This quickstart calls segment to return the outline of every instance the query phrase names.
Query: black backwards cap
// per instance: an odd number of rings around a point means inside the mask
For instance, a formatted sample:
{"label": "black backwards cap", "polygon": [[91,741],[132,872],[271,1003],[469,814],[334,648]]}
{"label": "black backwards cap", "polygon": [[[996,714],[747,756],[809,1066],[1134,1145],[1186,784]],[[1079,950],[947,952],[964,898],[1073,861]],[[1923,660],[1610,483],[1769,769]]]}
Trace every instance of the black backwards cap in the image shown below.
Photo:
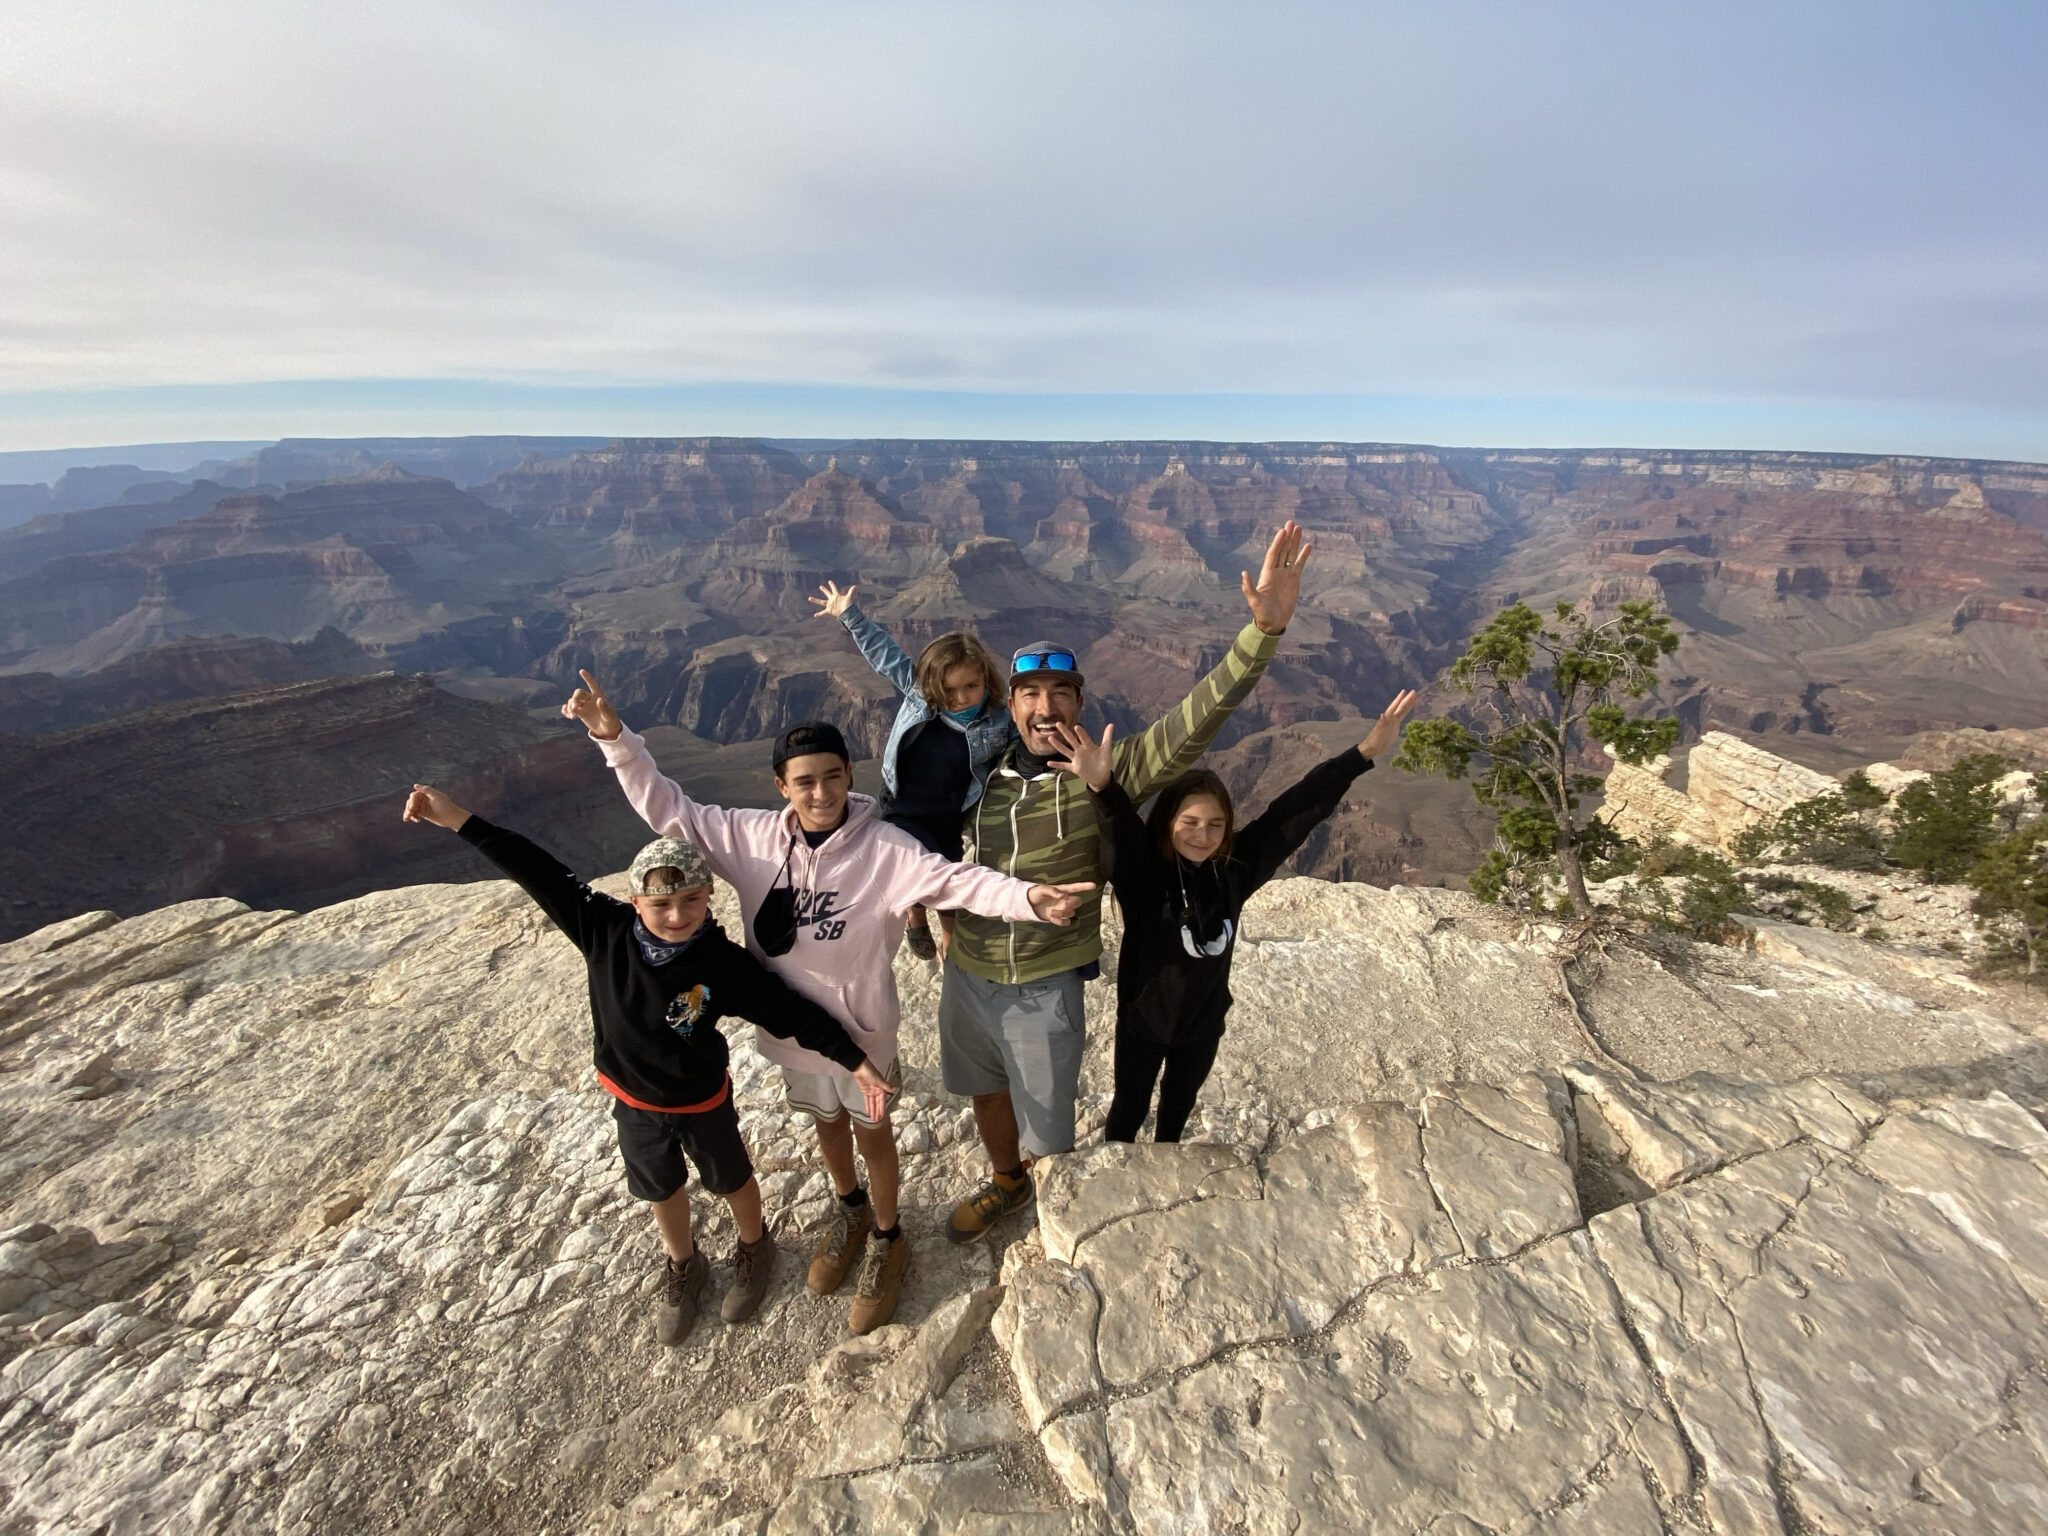
{"label": "black backwards cap", "polygon": [[771,765],[776,772],[791,758],[821,753],[835,754],[850,764],[850,753],[842,733],[834,724],[822,721],[807,721],[793,725],[776,738]]}

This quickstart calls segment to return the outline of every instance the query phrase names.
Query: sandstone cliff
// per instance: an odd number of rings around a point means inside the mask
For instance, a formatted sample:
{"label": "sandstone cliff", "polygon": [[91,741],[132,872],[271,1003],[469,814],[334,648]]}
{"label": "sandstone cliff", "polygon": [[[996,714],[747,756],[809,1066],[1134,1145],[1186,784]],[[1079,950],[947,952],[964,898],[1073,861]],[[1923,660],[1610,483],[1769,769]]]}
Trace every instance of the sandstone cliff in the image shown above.
{"label": "sandstone cliff", "polygon": [[[2039,996],[1973,988],[1850,939],[1766,925],[1758,953],[1559,955],[1460,895],[1287,880],[1248,912],[1231,1032],[1185,1148],[1092,1146],[1107,1092],[1107,983],[1091,988],[1082,1151],[1041,1165],[1039,1219],[958,1250],[938,1228],[978,1165],[970,1115],[937,1086],[930,969],[900,957],[909,1074],[901,1111],[913,1273],[897,1325],[847,1341],[842,1306],[803,1290],[799,1255],[825,1194],[808,1133],[750,1049],[735,1052],[737,1091],[786,1256],[761,1320],[659,1351],[646,1315],[655,1269],[647,1217],[625,1196],[589,1049],[576,955],[504,884],[389,890],[302,915],[204,900],[120,921],[89,913],[0,949],[0,1515],[10,1531],[1368,1531],[1565,1532],[2036,1531],[2048,1502],[2048,1246],[2047,1056]],[[714,1254],[732,1243],[715,1201],[696,1212]]]}

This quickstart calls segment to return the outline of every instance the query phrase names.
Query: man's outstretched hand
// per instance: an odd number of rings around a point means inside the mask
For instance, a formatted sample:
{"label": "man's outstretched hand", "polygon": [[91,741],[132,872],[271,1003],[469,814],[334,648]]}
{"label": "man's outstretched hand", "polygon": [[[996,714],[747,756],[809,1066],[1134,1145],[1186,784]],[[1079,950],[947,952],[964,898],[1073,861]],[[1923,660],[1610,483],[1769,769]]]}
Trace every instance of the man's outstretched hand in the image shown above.
{"label": "man's outstretched hand", "polygon": [[1314,547],[1298,524],[1290,520],[1274,535],[1264,559],[1258,581],[1255,585],[1249,572],[1241,573],[1242,588],[1256,626],[1266,634],[1280,634],[1292,619],[1299,596],[1302,577]]}
{"label": "man's outstretched hand", "polygon": [[894,1091],[869,1060],[863,1059],[853,1074],[863,1094],[866,1117],[871,1121],[880,1122],[885,1115],[889,1099]]}
{"label": "man's outstretched hand", "polygon": [[622,722],[601,686],[588,670],[580,670],[579,674],[585,686],[574,691],[561,708],[562,717],[582,722],[592,739],[607,741],[617,739],[623,728]]}
{"label": "man's outstretched hand", "polygon": [[1094,740],[1078,722],[1071,725],[1057,721],[1052,729],[1055,739],[1067,754],[1065,759],[1052,761],[1049,766],[1080,776],[1091,790],[1099,791],[1106,787],[1113,773],[1114,759],[1111,746],[1115,726],[1107,723],[1100,741]]}
{"label": "man's outstretched hand", "polygon": [[1040,920],[1053,925],[1064,926],[1071,922],[1087,892],[1097,889],[1093,881],[1062,885],[1038,885],[1031,888],[1027,899]]}
{"label": "man's outstretched hand", "polygon": [[409,822],[425,821],[452,831],[459,830],[470,817],[470,813],[437,788],[415,783],[408,797],[401,818]]}
{"label": "man's outstretched hand", "polygon": [[842,591],[835,583],[829,580],[818,588],[824,596],[806,598],[809,603],[817,606],[818,610],[814,617],[832,616],[841,618],[851,604],[857,587],[851,584]]}
{"label": "man's outstretched hand", "polygon": [[1413,690],[1402,690],[1382,713],[1365,740],[1358,745],[1362,756],[1375,759],[1381,758],[1397,744],[1403,724],[1419,702],[1419,694]]}

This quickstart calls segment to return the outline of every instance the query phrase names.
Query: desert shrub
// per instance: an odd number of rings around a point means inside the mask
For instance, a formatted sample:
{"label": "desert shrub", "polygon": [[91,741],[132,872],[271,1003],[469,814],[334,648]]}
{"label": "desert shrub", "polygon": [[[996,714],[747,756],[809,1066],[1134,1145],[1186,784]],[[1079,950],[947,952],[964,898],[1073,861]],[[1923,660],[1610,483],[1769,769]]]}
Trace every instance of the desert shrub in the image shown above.
{"label": "desert shrub", "polygon": [[1966,878],[1995,834],[1998,797],[1992,785],[2010,768],[2007,760],[1995,754],[1971,754],[1950,767],[1905,787],[1894,802],[1893,834],[1888,852],[1893,862],[1918,872],[1930,883],[1953,883]]}
{"label": "desert shrub", "polygon": [[1660,840],[1646,848],[1638,873],[1643,878],[1624,904],[1627,909],[1660,928],[1710,942],[1726,942],[1734,914],[1754,910],[1752,898],[1733,865],[1719,853]]}
{"label": "desert shrub", "polygon": [[1843,799],[1851,810],[1859,812],[1876,810],[1888,803],[1889,796],[1872,782],[1864,769],[1857,769],[1844,778],[1841,793]]}
{"label": "desert shrub", "polygon": [[1885,841],[1876,827],[1865,820],[1844,789],[1799,802],[1737,834],[1730,845],[1736,857],[1746,864],[1803,863],[1848,870],[1876,871],[1885,867]]}
{"label": "desert shrub", "polygon": [[1757,889],[1777,896],[1794,920],[1818,919],[1827,928],[1846,931],[1854,927],[1856,916],[1853,896],[1841,888],[1823,883],[1784,875],[1768,874],[1751,878],[1749,883]]}
{"label": "desert shrub", "polygon": [[1969,882],[1978,892],[1972,908],[1981,919],[2009,919],[2020,929],[2019,949],[2030,977],[2040,976],[2042,952],[2048,945],[2048,820],[2037,820],[2030,827],[1984,846],[1971,870]]}
{"label": "desert shrub", "polygon": [[1503,811],[1496,824],[1494,847],[1468,879],[1469,889],[1482,902],[1502,903],[1523,911],[1540,904],[1544,876],[1551,870],[1557,832],[1553,818],[1542,810],[1529,807],[1513,807]]}

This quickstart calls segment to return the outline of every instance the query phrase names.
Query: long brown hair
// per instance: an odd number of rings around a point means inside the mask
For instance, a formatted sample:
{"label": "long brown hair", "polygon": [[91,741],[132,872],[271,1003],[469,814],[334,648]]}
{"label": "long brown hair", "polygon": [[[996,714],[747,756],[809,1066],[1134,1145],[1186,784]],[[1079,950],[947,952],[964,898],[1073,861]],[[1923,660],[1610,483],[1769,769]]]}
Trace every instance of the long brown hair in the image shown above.
{"label": "long brown hair", "polygon": [[1007,702],[1003,675],[994,656],[976,635],[966,632],[948,632],[937,637],[924,648],[915,663],[914,685],[929,707],[942,713],[946,708],[945,679],[947,673],[964,662],[980,668],[987,692],[986,705],[1000,709]]}
{"label": "long brown hair", "polygon": [[1160,790],[1147,819],[1147,828],[1162,858],[1171,861],[1175,856],[1170,832],[1175,818],[1187,799],[1205,795],[1215,798],[1223,810],[1226,825],[1223,839],[1213,859],[1226,859],[1230,856],[1235,835],[1235,816],[1232,798],[1223,780],[1210,769],[1196,768],[1183,773]]}

